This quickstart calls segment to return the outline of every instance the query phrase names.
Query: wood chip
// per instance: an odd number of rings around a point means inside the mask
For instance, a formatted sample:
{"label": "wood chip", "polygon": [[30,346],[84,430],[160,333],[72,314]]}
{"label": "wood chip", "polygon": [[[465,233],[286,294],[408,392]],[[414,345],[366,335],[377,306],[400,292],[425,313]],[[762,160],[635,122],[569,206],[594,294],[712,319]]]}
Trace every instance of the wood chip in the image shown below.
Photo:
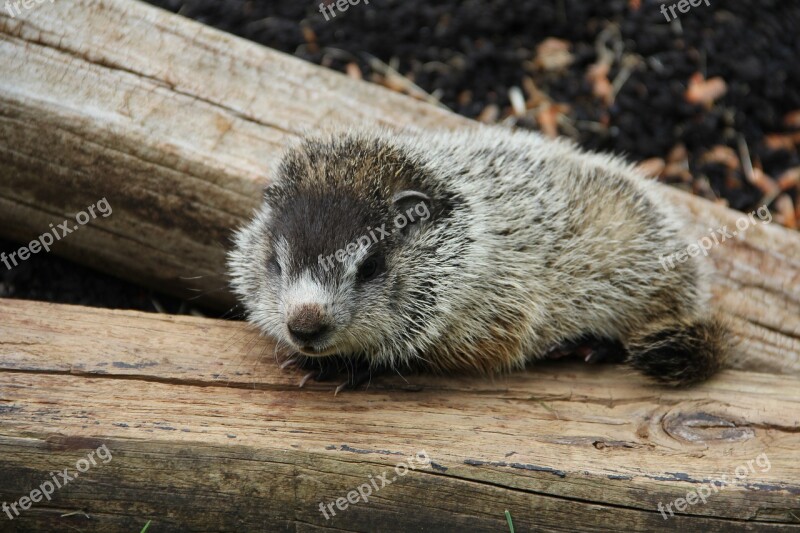
{"label": "wood chip", "polygon": [[519,117],[525,115],[527,109],[526,106],[526,102],[522,90],[518,87],[514,86],[509,89],[509,99],[511,103],[514,115]]}

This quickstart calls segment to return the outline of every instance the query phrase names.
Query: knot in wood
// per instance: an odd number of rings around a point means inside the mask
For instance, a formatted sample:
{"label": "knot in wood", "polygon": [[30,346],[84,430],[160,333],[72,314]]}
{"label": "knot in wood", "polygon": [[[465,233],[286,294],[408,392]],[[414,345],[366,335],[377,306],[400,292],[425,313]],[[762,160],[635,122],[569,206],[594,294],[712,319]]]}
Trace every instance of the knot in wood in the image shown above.
{"label": "knot in wood", "polygon": [[665,416],[662,423],[665,432],[676,439],[694,443],[723,442],[739,442],[748,440],[754,437],[754,431],[749,427],[739,427],[733,422],[722,417],[703,412],[693,412],[689,413],[681,412],[679,413],[670,413]]}

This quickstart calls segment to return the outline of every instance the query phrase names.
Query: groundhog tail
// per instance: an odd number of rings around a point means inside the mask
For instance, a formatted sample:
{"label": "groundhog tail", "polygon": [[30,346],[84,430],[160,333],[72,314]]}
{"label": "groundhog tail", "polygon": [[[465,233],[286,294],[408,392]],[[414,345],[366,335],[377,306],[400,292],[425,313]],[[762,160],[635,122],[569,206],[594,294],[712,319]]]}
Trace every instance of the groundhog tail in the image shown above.
{"label": "groundhog tail", "polygon": [[727,328],[719,317],[711,316],[698,319],[684,320],[675,319],[653,323],[632,337],[627,344],[628,354],[627,362],[637,370],[659,382],[674,386],[683,386],[706,380],[723,367],[731,348],[730,336]]}

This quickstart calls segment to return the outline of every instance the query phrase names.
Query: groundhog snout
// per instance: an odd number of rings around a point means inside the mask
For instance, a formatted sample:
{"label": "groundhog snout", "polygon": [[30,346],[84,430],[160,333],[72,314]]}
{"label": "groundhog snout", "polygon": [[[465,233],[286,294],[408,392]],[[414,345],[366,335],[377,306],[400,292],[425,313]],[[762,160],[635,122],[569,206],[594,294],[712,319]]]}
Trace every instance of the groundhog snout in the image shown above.
{"label": "groundhog snout", "polygon": [[293,338],[300,343],[312,343],[319,340],[332,329],[327,315],[321,306],[314,304],[305,304],[300,306],[291,312],[287,321],[287,326],[290,333]]}

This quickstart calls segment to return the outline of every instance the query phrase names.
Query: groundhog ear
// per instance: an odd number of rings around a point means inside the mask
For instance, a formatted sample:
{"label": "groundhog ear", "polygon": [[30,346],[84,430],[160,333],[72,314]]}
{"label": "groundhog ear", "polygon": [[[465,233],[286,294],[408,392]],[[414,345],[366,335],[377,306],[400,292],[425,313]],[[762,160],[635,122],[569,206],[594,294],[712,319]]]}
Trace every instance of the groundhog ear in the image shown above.
{"label": "groundhog ear", "polygon": [[427,221],[431,218],[432,210],[432,203],[430,197],[426,194],[422,192],[413,190],[404,190],[395,194],[392,199],[393,206],[396,212],[396,216],[394,222],[395,227],[406,234],[419,228],[421,224]]}

